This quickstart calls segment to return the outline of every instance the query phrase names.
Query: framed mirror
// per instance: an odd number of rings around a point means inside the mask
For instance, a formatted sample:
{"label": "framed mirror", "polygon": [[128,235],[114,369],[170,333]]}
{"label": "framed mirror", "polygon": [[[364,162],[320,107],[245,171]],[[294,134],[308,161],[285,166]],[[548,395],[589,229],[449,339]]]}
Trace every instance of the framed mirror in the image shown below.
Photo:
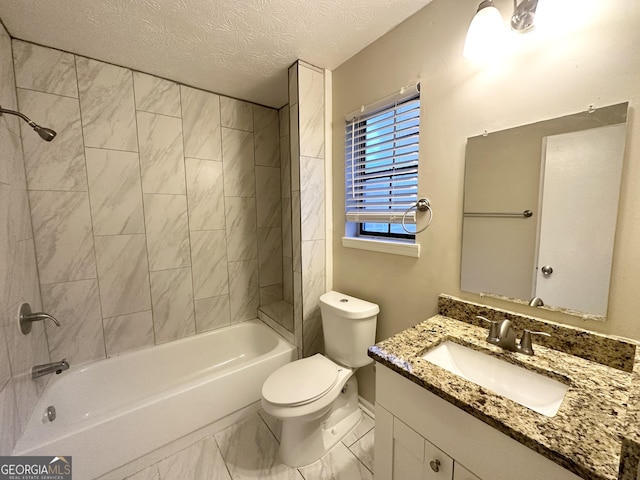
{"label": "framed mirror", "polygon": [[461,290],[471,292],[509,298],[565,310],[573,313],[602,319],[606,316],[625,141],[628,102],[469,138],[466,151],[461,271]]}

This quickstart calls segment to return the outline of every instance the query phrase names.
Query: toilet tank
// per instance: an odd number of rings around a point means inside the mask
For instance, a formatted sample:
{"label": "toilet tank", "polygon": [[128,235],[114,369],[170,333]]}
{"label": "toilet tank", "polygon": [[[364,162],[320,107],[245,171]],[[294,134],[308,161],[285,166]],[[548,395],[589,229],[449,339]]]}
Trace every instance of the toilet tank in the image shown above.
{"label": "toilet tank", "polygon": [[368,347],[375,344],[376,323],[379,306],[373,303],[353,297],[335,291],[331,291],[322,295],[319,300],[322,318],[325,352],[328,357],[345,366],[355,368],[363,366],[373,361],[367,354]]}

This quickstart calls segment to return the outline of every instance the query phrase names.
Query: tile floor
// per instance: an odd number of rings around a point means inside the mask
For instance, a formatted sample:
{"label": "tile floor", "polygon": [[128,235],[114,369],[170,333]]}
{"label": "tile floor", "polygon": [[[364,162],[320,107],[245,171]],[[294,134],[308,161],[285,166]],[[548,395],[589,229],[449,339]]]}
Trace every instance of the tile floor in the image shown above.
{"label": "tile floor", "polygon": [[365,413],[361,422],[321,460],[303,468],[295,469],[282,464],[277,455],[279,432],[279,423],[263,411],[237,423],[213,436],[208,437],[148,467],[124,480],[373,480],[374,420]]}

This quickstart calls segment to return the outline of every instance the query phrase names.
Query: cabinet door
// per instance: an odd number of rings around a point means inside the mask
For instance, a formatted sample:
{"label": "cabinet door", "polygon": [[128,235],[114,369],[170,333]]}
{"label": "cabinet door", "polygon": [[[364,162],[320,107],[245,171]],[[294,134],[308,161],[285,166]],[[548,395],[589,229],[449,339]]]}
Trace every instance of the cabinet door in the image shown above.
{"label": "cabinet door", "polygon": [[453,480],[453,460],[443,452],[401,421],[394,417],[393,430],[393,480]]}
{"label": "cabinet door", "polygon": [[425,439],[424,444],[425,453],[424,455],[425,461],[424,465],[425,473],[425,480],[450,480],[453,478],[454,466],[454,462],[452,458],[448,456],[433,444],[426,440]]}
{"label": "cabinet door", "polygon": [[392,480],[393,470],[393,425],[394,417],[384,408],[380,404],[376,403],[375,410],[375,425],[374,448],[374,478],[377,480]]}
{"label": "cabinet door", "polygon": [[424,445],[425,441],[420,435],[396,418],[394,418],[393,429],[393,471],[392,476],[393,480],[425,480],[424,473],[424,456],[425,452]]}
{"label": "cabinet door", "polygon": [[469,471],[457,462],[454,462],[454,469],[453,480],[481,480],[481,479]]}

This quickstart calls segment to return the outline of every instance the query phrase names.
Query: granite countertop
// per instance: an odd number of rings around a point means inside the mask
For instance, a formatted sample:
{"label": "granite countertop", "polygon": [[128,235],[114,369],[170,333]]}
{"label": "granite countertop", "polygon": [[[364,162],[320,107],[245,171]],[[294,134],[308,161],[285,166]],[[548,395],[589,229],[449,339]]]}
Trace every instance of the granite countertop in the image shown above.
{"label": "granite countertop", "polygon": [[[437,315],[369,348],[369,356],[419,385],[583,478],[601,480],[636,478],[637,457],[640,451],[640,367],[629,372],[539,345],[534,344],[535,356],[528,356],[507,351],[486,342],[487,329],[441,315]],[[557,414],[553,417],[547,417],[451,373],[421,358],[425,352],[448,339],[477,350],[487,352],[502,359],[569,384],[569,388]],[[640,365],[640,355],[635,355],[635,366]],[[624,473],[621,465],[626,462],[628,467]]]}

